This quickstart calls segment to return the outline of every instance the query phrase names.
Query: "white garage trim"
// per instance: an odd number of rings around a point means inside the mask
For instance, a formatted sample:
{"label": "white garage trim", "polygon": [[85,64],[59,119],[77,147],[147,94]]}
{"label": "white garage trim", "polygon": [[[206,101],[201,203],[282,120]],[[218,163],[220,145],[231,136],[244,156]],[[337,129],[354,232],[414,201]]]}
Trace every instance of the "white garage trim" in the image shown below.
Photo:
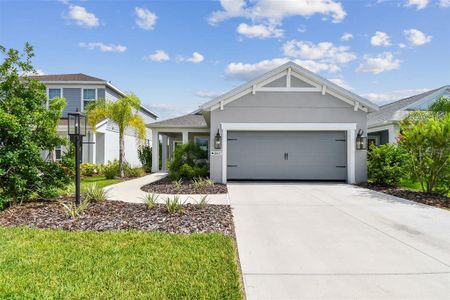
{"label": "white garage trim", "polygon": [[226,184],[227,180],[227,139],[228,131],[347,131],[347,183],[355,183],[355,139],[356,123],[221,123],[222,137],[222,183]]}

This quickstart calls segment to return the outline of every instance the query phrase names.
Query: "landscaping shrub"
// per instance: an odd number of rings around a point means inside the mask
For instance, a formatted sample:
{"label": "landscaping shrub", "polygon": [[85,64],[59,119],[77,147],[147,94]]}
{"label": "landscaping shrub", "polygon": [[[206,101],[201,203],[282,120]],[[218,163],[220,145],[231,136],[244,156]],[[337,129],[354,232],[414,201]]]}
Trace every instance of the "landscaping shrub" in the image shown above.
{"label": "landscaping shrub", "polygon": [[106,201],[107,199],[107,193],[100,187],[96,187],[98,186],[94,183],[95,184],[88,185],[84,191],[83,192],[83,197],[85,201],[92,202],[96,202],[101,203]]}
{"label": "landscaping shrub", "polygon": [[448,193],[450,182],[450,113],[440,112],[416,112],[411,114],[400,123],[400,130],[399,145],[406,152],[408,164],[407,163],[409,178],[420,183],[423,192],[443,194]]}
{"label": "landscaping shrub", "polygon": [[372,145],[368,154],[368,178],[371,183],[382,186],[397,187],[403,174],[405,173],[404,168],[405,156],[401,149],[396,145],[388,144],[378,146]]}
{"label": "landscaping shrub", "polygon": [[151,172],[152,164],[152,149],[150,146],[146,145],[141,145],[138,149],[138,156],[141,163],[145,171],[145,172],[149,173]]}
{"label": "landscaping shrub", "polygon": [[141,198],[147,206],[148,209],[153,209],[155,206],[156,208],[158,197],[159,199],[159,195],[151,193],[147,193],[144,197]]}
{"label": "landscaping shrub", "polygon": [[184,144],[177,147],[174,152],[173,157],[168,163],[169,175],[172,180],[177,180],[181,178],[189,180],[198,177],[208,177],[208,167],[206,163],[207,153],[194,143],[190,143],[188,144]]}
{"label": "landscaping shrub", "polygon": [[125,169],[125,176],[130,178],[143,176],[145,173],[144,169],[140,167],[134,168],[132,168],[128,166]]}
{"label": "landscaping shrub", "polygon": [[2,61],[0,68],[0,192],[0,198],[3,206],[8,202],[15,203],[26,200],[35,195],[45,197],[57,194],[57,190],[68,182],[68,178],[61,164],[54,162],[47,162],[41,156],[42,150],[52,151],[59,145],[64,144],[65,140],[57,135],[57,127],[64,108],[67,102],[61,98],[55,98],[48,101],[45,91],[45,85],[38,81],[21,75],[31,73],[35,70],[31,64],[31,59],[34,55],[32,47],[27,43],[23,53],[13,49],[7,50],[0,45],[0,54]]}
{"label": "landscaping shrub", "polygon": [[117,160],[113,160],[115,161],[108,161],[108,163],[103,166],[103,173],[106,179],[113,179],[118,176],[119,176],[119,164]]}
{"label": "landscaping shrub", "polygon": [[80,168],[81,176],[93,176],[98,174],[98,168],[96,164],[86,163],[82,163],[81,165],[80,163]]}
{"label": "landscaping shrub", "polygon": [[181,211],[182,209],[182,204],[184,204],[181,200],[180,196],[174,195],[176,196],[166,198],[165,204],[167,211],[169,214],[173,214]]}

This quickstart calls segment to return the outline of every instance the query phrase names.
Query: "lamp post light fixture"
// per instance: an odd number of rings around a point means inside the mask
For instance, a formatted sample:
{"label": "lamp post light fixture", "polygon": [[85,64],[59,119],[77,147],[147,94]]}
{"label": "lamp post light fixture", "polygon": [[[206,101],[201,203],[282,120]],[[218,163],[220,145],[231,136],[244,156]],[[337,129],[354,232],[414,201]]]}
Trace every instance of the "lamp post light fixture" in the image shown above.
{"label": "lamp post light fixture", "polygon": [[367,137],[365,137],[363,136],[364,132],[362,129],[360,129],[357,134],[356,141],[356,149],[359,150],[367,150]]}
{"label": "lamp post light fixture", "polygon": [[75,145],[75,171],[76,175],[75,182],[76,191],[75,192],[76,204],[78,205],[81,203],[80,198],[80,165],[82,158],[82,139],[86,134],[86,119],[85,115],[78,111],[78,109],[73,113],[68,113],[68,134],[71,140]]}
{"label": "lamp post light fixture", "polygon": [[218,128],[217,133],[215,136],[214,145],[215,149],[221,149],[222,143],[222,139],[220,133]]}

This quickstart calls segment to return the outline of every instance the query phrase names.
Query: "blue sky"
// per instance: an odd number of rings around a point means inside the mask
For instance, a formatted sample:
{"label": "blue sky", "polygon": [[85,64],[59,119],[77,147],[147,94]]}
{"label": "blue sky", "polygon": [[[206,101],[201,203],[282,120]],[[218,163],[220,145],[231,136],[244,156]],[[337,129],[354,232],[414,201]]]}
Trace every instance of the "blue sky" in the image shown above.
{"label": "blue sky", "polygon": [[165,118],[194,110],[201,103],[289,60],[294,60],[309,69],[379,104],[397,99],[450,83],[449,55],[450,51],[450,0],[348,1],[331,0],[279,1],[269,0],[183,1],[47,1],[0,0],[0,44],[8,48],[22,48],[27,40],[34,46],[36,55],[34,62],[36,69],[45,74],[72,73],[84,73],[112,81],[117,86],[124,90],[136,93],[145,105]]}

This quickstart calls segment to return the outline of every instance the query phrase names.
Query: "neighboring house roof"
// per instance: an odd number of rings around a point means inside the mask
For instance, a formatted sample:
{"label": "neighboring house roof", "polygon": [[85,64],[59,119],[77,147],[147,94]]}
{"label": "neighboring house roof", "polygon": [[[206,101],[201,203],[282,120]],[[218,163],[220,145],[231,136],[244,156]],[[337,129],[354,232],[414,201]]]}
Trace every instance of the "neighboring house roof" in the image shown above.
{"label": "neighboring house roof", "polygon": [[154,128],[168,127],[173,128],[180,128],[178,127],[185,128],[187,127],[192,128],[208,128],[208,126],[202,114],[189,113],[191,114],[184,115],[179,117],[169,119],[162,121],[147,124],[147,127]]}
{"label": "neighboring house roof", "polygon": [[246,91],[251,91],[253,87],[263,82],[290,68],[293,71],[312,81],[321,86],[325,86],[327,90],[333,92],[346,99],[357,102],[363,106],[367,107],[369,111],[376,111],[380,108],[377,105],[366,99],[337,85],[330,81],[310,71],[291,61],[290,61],[273,70],[266,73],[212,100],[200,106],[201,109],[206,110],[211,110],[217,108],[217,105],[226,100]]}
{"label": "neighboring house roof", "polygon": [[373,112],[368,115],[368,126],[373,127],[377,125],[387,124],[400,121],[401,120],[408,115],[411,111],[427,109],[429,105],[441,96],[446,95],[450,95],[450,84],[442,87],[419,94],[415,95],[390,103],[381,106],[379,111]]}
{"label": "neighboring house roof", "polygon": [[[44,83],[60,83],[58,84],[66,83],[70,84],[76,83],[80,84],[81,83],[90,83],[88,84],[97,83],[104,84],[122,96],[126,96],[125,92],[115,86],[109,81],[81,73],[77,73],[75,74],[63,74],[41,75],[32,75],[26,77],[33,79],[38,80]],[[149,109],[142,105],[140,109],[158,119],[158,115]]]}
{"label": "neighboring house roof", "polygon": [[65,74],[43,75],[35,75],[27,76],[27,77],[44,82],[55,81],[83,81],[102,82],[106,82],[106,80],[101,79],[81,73],[76,73],[78,74]]}

